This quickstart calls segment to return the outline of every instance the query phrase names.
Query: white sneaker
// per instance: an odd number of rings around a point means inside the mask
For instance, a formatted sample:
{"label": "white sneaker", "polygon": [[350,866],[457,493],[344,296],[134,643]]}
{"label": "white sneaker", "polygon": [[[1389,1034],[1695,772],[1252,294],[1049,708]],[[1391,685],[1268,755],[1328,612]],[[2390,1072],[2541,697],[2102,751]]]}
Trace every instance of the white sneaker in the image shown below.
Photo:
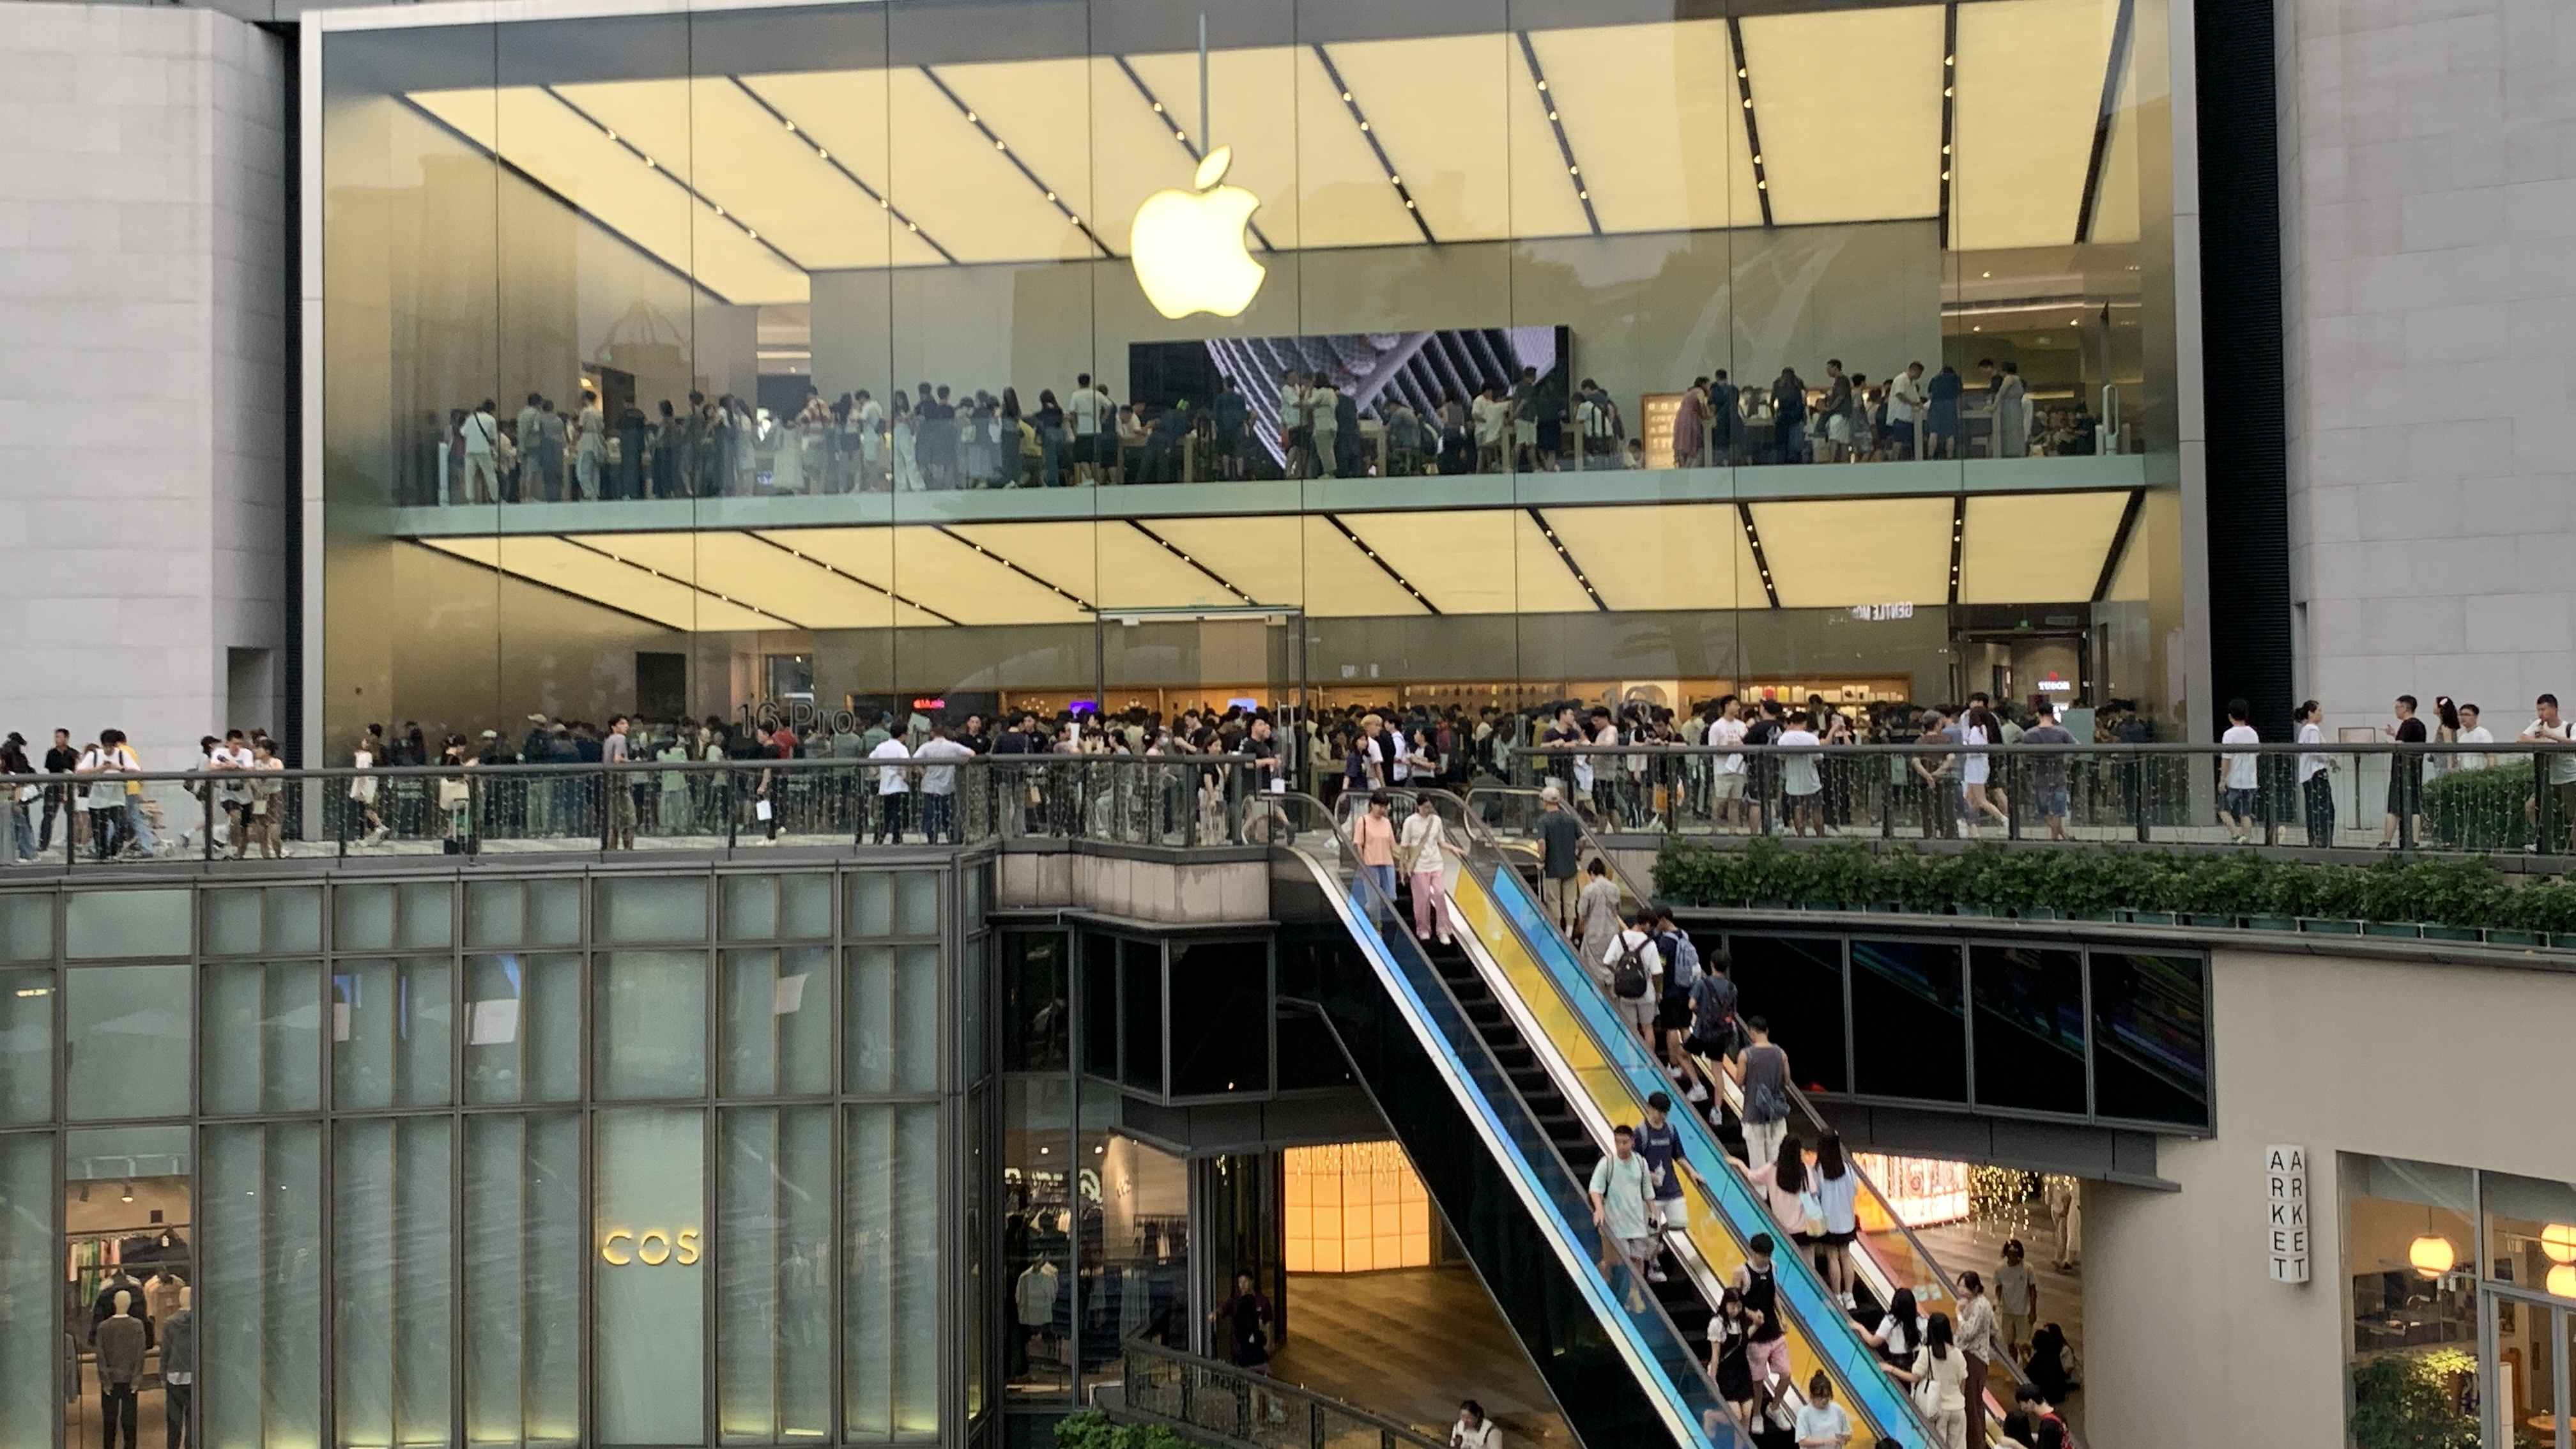
{"label": "white sneaker", "polygon": [[1686,1100],[1693,1103],[1699,1103],[1709,1101],[1709,1094],[1707,1088],[1703,1085],[1694,1082],[1686,1094]]}

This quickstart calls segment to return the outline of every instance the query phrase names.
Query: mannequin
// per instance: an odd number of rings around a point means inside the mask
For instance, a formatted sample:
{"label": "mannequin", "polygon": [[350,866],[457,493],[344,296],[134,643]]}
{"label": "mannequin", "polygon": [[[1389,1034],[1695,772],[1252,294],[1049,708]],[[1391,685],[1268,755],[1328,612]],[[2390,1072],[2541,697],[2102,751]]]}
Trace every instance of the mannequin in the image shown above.
{"label": "mannequin", "polygon": [[164,1409],[166,1449],[186,1449],[194,1443],[190,1431],[190,1410],[193,1394],[195,1347],[191,1290],[182,1282],[175,1291],[176,1309],[161,1323],[161,1376],[165,1389]]}
{"label": "mannequin", "polygon": [[114,1313],[114,1300],[121,1294],[129,1295],[137,1305],[145,1301],[143,1283],[121,1266],[113,1269],[103,1281],[94,1302],[92,1316],[91,1343],[95,1345],[99,1327]]}
{"label": "mannequin", "polygon": [[177,1310],[184,1287],[183,1280],[164,1265],[157,1269],[143,1285],[142,1290],[147,1319],[156,1330],[166,1332],[166,1324]]}
{"label": "mannequin", "polygon": [[146,1334],[143,1322],[133,1314],[134,1294],[120,1290],[113,1296],[111,1316],[100,1323],[96,1329],[97,1360],[101,1386],[103,1449],[117,1449],[120,1426],[124,1449],[135,1449],[137,1421],[137,1390],[141,1380],[146,1347]]}

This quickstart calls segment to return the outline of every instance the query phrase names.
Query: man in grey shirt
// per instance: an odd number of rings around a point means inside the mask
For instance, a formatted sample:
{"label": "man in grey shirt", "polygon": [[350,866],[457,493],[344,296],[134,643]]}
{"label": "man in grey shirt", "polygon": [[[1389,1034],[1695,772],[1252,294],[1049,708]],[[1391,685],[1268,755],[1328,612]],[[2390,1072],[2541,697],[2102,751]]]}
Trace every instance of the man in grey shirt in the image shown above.
{"label": "man in grey shirt", "polygon": [[1750,1043],[1740,1055],[1722,1064],[1742,1090],[1741,1120],[1749,1169],[1775,1162],[1788,1127],[1790,1071],[1785,1051],[1771,1042],[1767,1019],[1758,1015],[1742,1018]]}
{"label": "man in grey shirt", "polygon": [[[2033,792],[2037,808],[2047,823],[2052,841],[2068,840],[2068,756],[2054,753],[2040,756],[2032,762]],[[2022,735],[2021,743],[2037,745],[2069,745],[2077,743],[2071,733],[2058,724],[2054,705],[2044,701],[2036,707],[2038,723]]]}
{"label": "man in grey shirt", "polygon": [[134,1294],[119,1292],[114,1299],[114,1315],[100,1322],[94,1332],[101,1389],[103,1449],[117,1449],[120,1426],[124,1449],[136,1449],[137,1391],[141,1380],[148,1339],[144,1322],[133,1315]]}

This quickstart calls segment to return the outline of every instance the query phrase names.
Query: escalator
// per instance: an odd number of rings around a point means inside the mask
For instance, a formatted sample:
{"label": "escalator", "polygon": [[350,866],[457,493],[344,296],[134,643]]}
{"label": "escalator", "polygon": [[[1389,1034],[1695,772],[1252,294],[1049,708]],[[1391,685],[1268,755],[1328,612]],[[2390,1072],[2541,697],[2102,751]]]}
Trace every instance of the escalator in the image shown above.
{"label": "escalator", "polygon": [[[1957,1313],[1957,1286],[1865,1172],[1852,1165],[1860,1177],[1859,1214],[1862,1231],[1851,1247],[1856,1318],[1875,1323],[1896,1288],[1912,1289],[1922,1314]],[[1495,846],[1513,879],[1506,891],[1528,898],[1540,863],[1534,828],[1540,809],[1538,791],[1522,789],[1476,789],[1466,801],[1472,831]],[[1702,1062],[1705,1074],[1723,1090],[1727,1110],[1713,1127],[1730,1153],[1742,1155],[1741,1090],[1710,1062]],[[1585,827],[1581,832],[1580,863],[1601,859],[1621,889],[1623,912],[1647,899],[1620,864]],[[1808,1097],[1793,1085],[1789,1089],[1792,1135],[1811,1146],[1829,1127]],[[1571,954],[1572,948],[1533,902],[1520,923],[1528,935],[1542,935]],[[2004,1411],[2012,1406],[1997,1398],[1987,1387],[1986,1423],[1998,1432]],[[2000,1364],[2018,1385],[2029,1380],[2008,1357]]]}
{"label": "escalator", "polygon": [[[1624,1268],[1603,1274],[1585,1188],[1614,1121],[1636,1121],[1645,1086],[1605,1051],[1575,1002],[1549,985],[1542,957],[1508,921],[1497,902],[1520,888],[1490,837],[1468,852],[1458,898],[1463,929],[1454,948],[1417,941],[1397,903],[1356,867],[1345,836],[1316,801],[1271,797],[1285,849],[1274,859],[1274,911],[1283,922],[1283,994],[1310,999],[1334,1032],[1580,1437],[1593,1446],[1656,1441],[1720,1449],[1750,1442],[1704,1371],[1706,1321],[1726,1279],[1744,1259],[1743,1242],[1768,1226],[1703,1125],[1677,1112],[1688,1158],[1705,1169],[1713,1192],[1694,1191],[1692,1233],[1668,1237],[1675,1271],[1646,1298]],[[1822,1367],[1835,1382],[1863,1445],[1888,1437],[1913,1449],[1932,1442],[1900,1390],[1883,1377],[1813,1275],[1784,1255],[1777,1260],[1795,1381]],[[1472,838],[1463,804],[1442,796],[1455,842]]]}

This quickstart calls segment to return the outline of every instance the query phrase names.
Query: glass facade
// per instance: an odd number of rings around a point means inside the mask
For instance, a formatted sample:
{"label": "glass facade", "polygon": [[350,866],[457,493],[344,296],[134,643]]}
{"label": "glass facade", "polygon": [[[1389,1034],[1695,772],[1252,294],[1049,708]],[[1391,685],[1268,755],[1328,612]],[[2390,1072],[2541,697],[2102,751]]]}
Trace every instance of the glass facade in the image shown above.
{"label": "glass facade", "polygon": [[[132,1404],[149,1439],[188,1418],[209,1446],[880,1444],[962,1442],[969,1422],[954,1342],[966,1315],[973,1161],[986,1149],[969,1111],[968,997],[982,989],[987,861],[902,868],[447,879],[0,894],[0,1027],[9,1045],[0,1100],[0,1442],[88,1443]],[[142,1392],[120,1398],[102,1389],[93,1341],[120,1305],[153,1328]],[[170,1356],[193,1314],[196,1368]]]}
{"label": "glass facade", "polygon": [[[521,733],[528,715],[668,719],[781,708],[1282,702],[1508,706],[1578,694],[1689,703],[1765,685],[1867,703],[1991,692],[2139,708],[2178,724],[2181,550],[2170,105],[2164,0],[1993,0],[1870,8],[1445,0],[1387,11],[1323,0],[982,0],[534,17],[487,25],[417,24],[399,10],[319,16],[318,169],[322,564],[321,761],[343,762],[370,721]],[[1222,148],[1248,213],[1245,261],[1166,241],[1147,198],[1189,222],[1197,171]],[[1249,301],[1169,317],[1200,261],[1258,277]]]}

